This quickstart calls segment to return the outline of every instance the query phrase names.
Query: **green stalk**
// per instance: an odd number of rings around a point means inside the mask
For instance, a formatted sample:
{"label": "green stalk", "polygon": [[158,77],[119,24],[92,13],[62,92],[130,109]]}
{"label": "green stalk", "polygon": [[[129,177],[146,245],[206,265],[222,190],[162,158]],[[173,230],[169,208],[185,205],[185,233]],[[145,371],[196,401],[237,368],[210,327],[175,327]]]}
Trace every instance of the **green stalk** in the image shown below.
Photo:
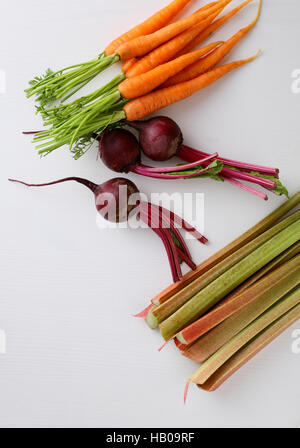
{"label": "green stalk", "polygon": [[174,295],[208,270],[215,266],[227,257],[233,254],[237,250],[267,230],[286,214],[288,213],[300,203],[300,190],[288,200],[266,217],[219,251],[199,265],[195,271],[188,272],[181,280],[181,281],[171,285],[155,297],[151,302],[157,306],[158,306],[170,299]]}
{"label": "green stalk", "polygon": [[225,272],[203,289],[174,313],[160,325],[161,333],[165,340],[169,340],[182,329],[187,325],[191,323],[202,315],[248,278],[276,257],[295,243],[300,240],[300,218],[298,220],[274,236],[243,259]]}
{"label": "green stalk", "polygon": [[46,74],[40,77],[37,77],[29,83],[30,87],[25,90],[27,97],[37,96],[36,100],[43,106],[54,102],[62,98],[62,97],[69,98],[89,81],[112,65],[120,60],[119,56],[115,54],[110,56],[105,56],[103,52],[99,57],[88,62],[71,66],[53,73],[51,70],[47,70]]}
{"label": "green stalk", "polygon": [[44,120],[44,125],[50,125],[57,126],[68,119],[72,116],[80,112],[84,106],[91,103],[103,95],[109,93],[119,85],[125,78],[124,74],[118,75],[105,85],[88,95],[82,97],[66,105],[62,105],[48,109],[42,106],[37,108],[37,113],[41,114]]}
{"label": "green stalk", "polygon": [[233,355],[253,338],[259,334],[259,333],[285,314],[291,310],[300,303],[300,287],[299,287],[279,302],[243,330],[223,346],[213,355],[190,377],[189,381],[198,384],[203,384]]}
{"label": "green stalk", "polygon": [[214,391],[218,388],[232,375],[278,336],[300,318],[300,304],[293,308],[261,332],[248,343],[244,346],[227,361],[204,383],[198,386],[207,391]]}
{"label": "green stalk", "polygon": [[[223,310],[224,316],[223,322],[219,324],[214,328],[199,339],[189,348],[182,353],[187,357],[197,362],[203,362],[207,359],[232,338],[273,305],[291,290],[299,284],[300,274],[300,254],[270,274],[266,276],[231,302],[225,305]],[[232,308],[231,303],[238,302],[240,306],[230,314],[225,315],[226,309]],[[185,335],[185,328],[181,333]],[[204,316],[205,319],[210,313]]]}
{"label": "green stalk", "polygon": [[153,328],[160,324],[174,313],[194,296],[227,271],[275,235],[288,226],[300,218],[300,211],[298,211],[253,240],[226,258],[214,267],[203,274],[160,306],[150,311],[147,317],[148,324]]}
{"label": "green stalk", "polygon": [[[108,127],[120,122],[125,119],[125,115],[123,111],[116,111],[110,114],[102,116],[97,120],[90,123],[81,129],[76,138],[76,143],[72,150],[74,158],[77,159],[83,155],[95,141],[95,136],[99,135]],[[70,136],[55,137],[50,131],[46,131],[36,134],[34,141],[37,143],[44,140],[48,140],[46,142],[37,146],[38,152],[41,156],[47,155],[53,151],[66,144],[70,143]]]}
{"label": "green stalk", "polygon": [[228,296],[224,299],[223,304],[239,295],[250,287],[266,275],[293,258],[300,253],[300,242],[298,242],[285,251],[252,276],[245,282],[241,286],[236,289]]}

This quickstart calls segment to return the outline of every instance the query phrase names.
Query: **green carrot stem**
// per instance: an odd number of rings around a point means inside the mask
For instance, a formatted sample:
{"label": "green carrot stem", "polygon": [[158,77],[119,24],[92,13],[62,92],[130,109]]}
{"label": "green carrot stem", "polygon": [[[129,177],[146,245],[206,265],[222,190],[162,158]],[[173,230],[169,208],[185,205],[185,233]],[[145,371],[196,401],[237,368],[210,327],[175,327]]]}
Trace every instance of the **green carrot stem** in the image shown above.
{"label": "green carrot stem", "polygon": [[300,318],[300,304],[293,308],[261,332],[242,348],[218,369],[206,382],[198,386],[207,391],[214,391],[220,387],[223,383],[239,369],[270,343],[284,331]]}
{"label": "green carrot stem", "polygon": [[233,298],[230,302],[224,303],[218,308],[210,312],[191,325],[184,329],[177,335],[177,339],[182,343],[191,343],[197,340],[189,349],[182,354],[197,362],[203,362],[229,340],[279,300],[292,289],[298,285],[300,276],[300,255],[297,256],[264,277],[237,297]]}
{"label": "green carrot stem", "polygon": [[244,258],[278,233],[300,218],[300,211],[298,211],[271,228],[239,249],[202,275],[172,297],[169,300],[158,307],[150,311],[147,317],[147,322],[154,327],[161,323],[170,316],[202,290]]}
{"label": "green carrot stem", "polygon": [[285,314],[291,310],[300,303],[300,287],[299,287],[267,311],[224,345],[215,353],[190,377],[189,381],[198,384],[203,384],[233,355],[253,338],[259,334],[259,333]]}
{"label": "green carrot stem", "polygon": [[186,326],[194,321],[201,316],[248,278],[292,245],[300,240],[300,218],[296,221],[270,239],[221,275],[198,293],[180,308],[160,325],[161,334],[165,340],[169,340]]}
{"label": "green carrot stem", "polygon": [[182,278],[180,282],[173,284],[157,295],[151,302],[158,306],[165,302],[174,295],[204,273],[232,254],[246,244],[264,232],[277,222],[280,219],[288,213],[300,203],[300,190],[297,193],[266,217],[248,230],[239,237],[199,265],[195,271],[191,271]]}
{"label": "green carrot stem", "polygon": [[[86,126],[81,129],[76,139],[76,144],[72,151],[75,159],[81,156],[89,147],[95,140],[95,134],[101,134],[107,127],[124,119],[124,111],[117,111],[112,114],[107,115],[109,116],[104,116],[99,120],[90,123]],[[48,131],[39,134],[43,134],[40,139],[35,138],[35,142],[45,140],[49,140],[44,143],[37,146],[38,152],[41,155],[46,155],[58,148],[66,144],[70,143],[70,136],[55,137]],[[81,138],[83,142],[81,147]]]}
{"label": "green carrot stem", "polygon": [[54,73],[48,70],[44,76],[35,78],[34,80],[30,82],[30,87],[25,90],[27,97],[36,96],[41,105],[47,105],[67,95],[69,97],[85,85],[90,80],[115,63],[120,59],[118,55],[105,56],[103,53],[99,57],[91,61],[80,64],[74,65],[58,71]]}

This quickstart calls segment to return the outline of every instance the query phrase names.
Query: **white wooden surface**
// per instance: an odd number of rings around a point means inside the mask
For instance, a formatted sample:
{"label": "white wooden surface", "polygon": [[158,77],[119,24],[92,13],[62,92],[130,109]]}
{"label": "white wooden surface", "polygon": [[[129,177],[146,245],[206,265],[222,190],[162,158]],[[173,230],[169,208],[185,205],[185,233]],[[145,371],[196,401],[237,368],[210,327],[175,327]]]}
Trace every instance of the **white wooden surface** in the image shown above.
{"label": "white wooden surface", "polygon": [[[158,239],[150,231],[102,230],[97,229],[93,199],[87,191],[78,185],[67,184],[47,189],[30,190],[7,182],[8,176],[34,181],[44,181],[77,174],[101,182],[114,176],[96,158],[96,147],[79,161],[73,161],[65,147],[44,160],[38,157],[30,141],[20,133],[23,129],[40,129],[40,118],[34,115],[33,102],[25,99],[23,92],[28,80],[48,67],[58,68],[93,57],[116,35],[165,4],[167,0],[142,1],[138,0],[54,0],[41,2],[37,0],[11,0],[2,2],[0,18],[0,69],[7,86],[0,93],[1,123],[1,264],[0,327],[6,333],[6,354],[0,354],[0,427],[26,426],[171,427],[296,427],[300,425],[300,355],[292,352],[292,331],[300,327],[298,322],[228,381],[217,393],[209,394],[191,387],[187,406],[182,405],[184,383],[197,366],[180,356],[172,345],[158,354],[161,339],[158,333],[150,331],[142,321],[133,319],[130,314],[141,310],[150,298],[170,283],[168,263]],[[280,167],[282,180],[293,194],[299,187],[299,134],[300,94],[292,93],[292,71],[299,69],[300,7],[298,0],[264,0],[262,16],[257,26],[232,53],[230,59],[250,56],[262,47],[263,53],[254,63],[235,72],[199,94],[164,111],[181,125],[186,143],[236,159]],[[196,241],[190,243],[194,257],[200,262],[259,220],[284,200],[271,195],[268,204],[229,185],[221,185],[210,180],[169,183],[131,177],[145,193],[164,191],[201,192],[205,195],[205,232],[211,243],[201,248]],[[229,24],[215,35],[214,39],[228,37],[255,16],[257,4],[255,0]],[[101,79],[108,79],[120,69],[115,67]]]}

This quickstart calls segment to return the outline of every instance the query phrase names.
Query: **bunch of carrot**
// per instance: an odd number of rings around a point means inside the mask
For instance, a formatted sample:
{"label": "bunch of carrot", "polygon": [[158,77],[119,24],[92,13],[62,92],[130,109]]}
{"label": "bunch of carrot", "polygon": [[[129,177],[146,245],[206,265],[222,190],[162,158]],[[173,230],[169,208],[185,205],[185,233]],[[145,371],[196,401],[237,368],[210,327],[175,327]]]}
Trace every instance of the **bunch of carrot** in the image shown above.
{"label": "bunch of carrot", "polygon": [[300,211],[291,211],[300,204],[300,191],[255,226],[187,274],[178,282],[173,284],[152,300],[151,304],[142,315],[152,329],[158,327],[165,341],[173,339],[183,355],[202,365],[197,370],[187,382],[194,382],[202,388],[211,391],[216,389],[240,367],[285,329],[300,317]]}
{"label": "bunch of carrot", "polygon": [[[80,157],[90,145],[95,137],[100,135],[108,126],[114,126],[124,120],[133,121],[146,117],[152,113],[181,100],[208,86],[227,73],[253,60],[257,55],[247,59],[233,62],[217,67],[218,64],[231,50],[255,25],[260,14],[262,0],[260,0],[257,15],[252,22],[225,42],[218,41],[207,45],[197,50],[191,51],[251,1],[247,0],[218,19],[215,19],[232,0],[221,0],[209,3],[191,15],[168,25],[173,18],[189,1],[177,0],[145,22],[119,38],[107,47],[103,55],[95,62],[73,67],[36,79],[27,91],[27,96],[36,95],[41,104],[38,110],[42,115],[44,123],[51,128],[36,135],[34,139],[40,154],[47,154],[65,144],[69,144],[76,158]],[[118,60],[125,60],[122,73],[96,91],[71,103],[48,108],[44,106],[59,99],[68,97],[84,85],[99,72],[99,63],[102,68]]]}

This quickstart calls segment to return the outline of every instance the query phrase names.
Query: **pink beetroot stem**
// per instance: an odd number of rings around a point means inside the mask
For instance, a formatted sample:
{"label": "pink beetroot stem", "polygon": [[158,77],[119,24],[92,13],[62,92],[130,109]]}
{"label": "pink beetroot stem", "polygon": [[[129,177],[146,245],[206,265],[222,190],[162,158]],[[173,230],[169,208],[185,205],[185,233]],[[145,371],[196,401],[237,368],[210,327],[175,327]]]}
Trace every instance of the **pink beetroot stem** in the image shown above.
{"label": "pink beetroot stem", "polygon": [[236,186],[265,200],[268,200],[268,196],[265,194],[251,187],[246,185],[241,182],[237,181],[237,180],[232,178],[225,175],[221,176],[219,177],[221,177],[226,181]]}
{"label": "pink beetroot stem", "polygon": [[185,170],[191,169],[200,165],[203,163],[210,161],[217,158],[219,153],[215,153],[211,155],[208,155],[205,157],[188,164],[184,165],[170,167],[162,168],[158,168],[148,167],[144,165],[143,164],[143,168],[147,171],[155,173],[167,173],[181,171],[187,171]]}
{"label": "pink beetroot stem", "polygon": [[[271,189],[276,187],[276,182],[253,175],[250,174],[245,172],[233,170],[229,168],[225,167],[223,167],[221,173],[227,176],[227,177],[236,178],[257,184],[267,188],[271,188]],[[183,158],[186,160],[190,161],[194,161],[199,158],[199,153],[197,156],[196,151],[197,150],[193,150],[193,152],[179,152],[179,157]],[[206,164],[205,162],[204,165]]]}
{"label": "pink beetroot stem", "polygon": [[[169,261],[170,266],[173,280],[176,283],[179,279],[175,263],[174,254],[172,250],[166,235],[165,234],[161,229],[157,228],[152,228],[151,225],[151,218],[149,215],[148,208],[148,204],[144,203],[140,203],[140,216],[143,221],[159,236],[163,243],[165,247]],[[146,210],[145,206],[146,204],[147,208]]]}
{"label": "pink beetroot stem", "polygon": [[[257,171],[263,174],[272,175],[270,176],[278,177],[279,172],[278,168],[267,167],[263,166],[241,162],[225,158],[217,157],[217,161],[218,160],[226,165],[230,165],[237,168],[244,169],[250,171]],[[181,145],[178,156],[184,155],[188,153],[192,153],[199,157],[205,157],[209,155],[208,153],[194,149],[185,145]],[[182,158],[185,159],[185,157]]]}
{"label": "pink beetroot stem", "polygon": [[[138,174],[143,176],[161,179],[173,180],[180,179],[193,178],[210,171],[210,167],[204,170],[200,173],[198,172],[190,174],[173,175],[169,174],[164,174],[153,172],[148,169],[152,167],[150,167],[145,165],[137,165],[132,171]],[[183,169],[182,165],[181,167],[180,166],[181,170]]]}

